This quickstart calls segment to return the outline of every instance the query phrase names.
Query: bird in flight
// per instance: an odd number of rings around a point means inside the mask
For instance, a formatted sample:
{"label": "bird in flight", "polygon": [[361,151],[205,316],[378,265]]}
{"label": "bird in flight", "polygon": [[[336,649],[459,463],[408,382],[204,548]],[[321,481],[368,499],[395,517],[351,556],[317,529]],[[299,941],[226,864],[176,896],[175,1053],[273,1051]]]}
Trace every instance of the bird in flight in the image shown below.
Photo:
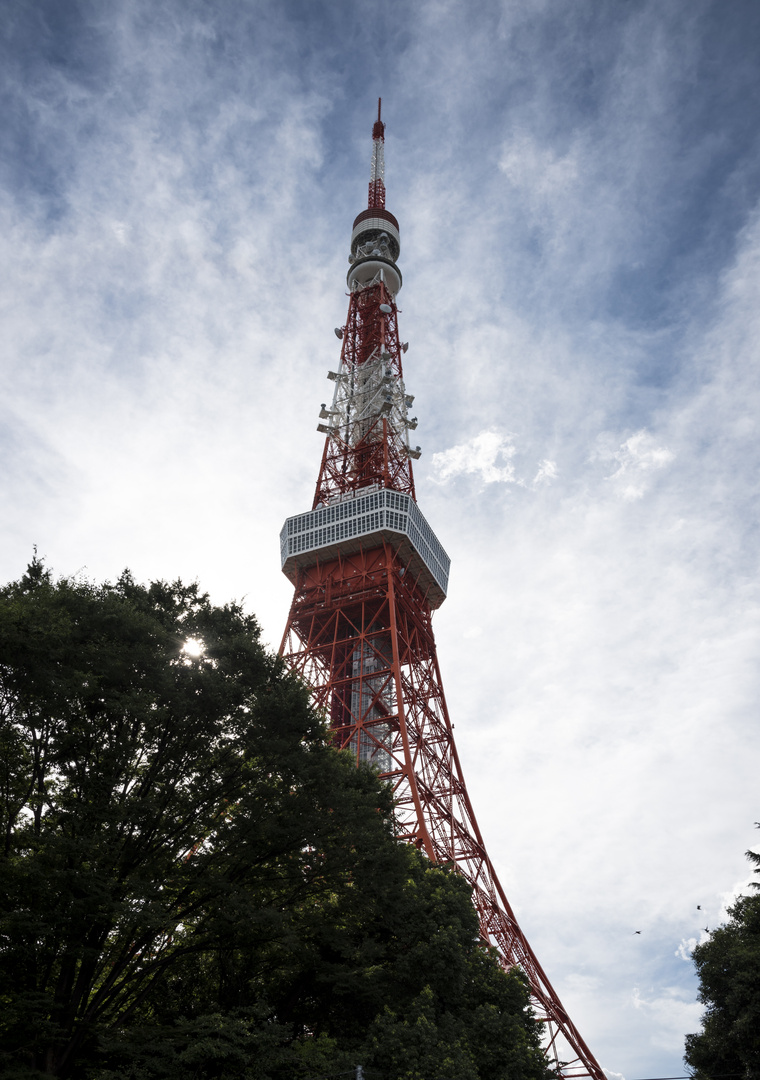
{"label": "bird in flight", "polygon": [[641,931],[639,930],[632,932],[635,934],[633,935],[640,934],[641,934]]}

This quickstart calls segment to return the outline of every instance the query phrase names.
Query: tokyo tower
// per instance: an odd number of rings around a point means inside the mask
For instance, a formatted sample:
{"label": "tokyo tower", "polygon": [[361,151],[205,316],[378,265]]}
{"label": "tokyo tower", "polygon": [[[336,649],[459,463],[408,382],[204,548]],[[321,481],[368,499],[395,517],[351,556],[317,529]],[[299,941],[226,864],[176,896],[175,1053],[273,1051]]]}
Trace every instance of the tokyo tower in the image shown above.
{"label": "tokyo tower", "polygon": [[605,1080],[603,1072],[573,1024],[523,934],[490,861],[469,798],[456,749],[441,680],[431,618],[446,598],[450,560],[416,502],[412,463],[421,450],[409,442],[418,420],[409,414],[414,399],[405,386],[401,359],[408,347],[399,338],[397,298],[401,286],[399,222],[385,209],[384,131],[379,105],[374,128],[368,206],[353,220],[347,281],[349,299],[347,323],[334,331],[342,343],[337,370],[328,372],[333,400],[321,406],[319,430],[326,436],[312,509],[288,518],[281,532],[281,567],[296,588],[280,653],[311,688],[313,704],[329,718],[335,744],[376,767],[393,788],[398,836],[422,849],[433,863],[454,865],[471,886],[483,940],[497,948],[505,968],[518,965],[528,978],[535,1015],[545,1023],[547,1055],[566,1079],[586,1077]]}

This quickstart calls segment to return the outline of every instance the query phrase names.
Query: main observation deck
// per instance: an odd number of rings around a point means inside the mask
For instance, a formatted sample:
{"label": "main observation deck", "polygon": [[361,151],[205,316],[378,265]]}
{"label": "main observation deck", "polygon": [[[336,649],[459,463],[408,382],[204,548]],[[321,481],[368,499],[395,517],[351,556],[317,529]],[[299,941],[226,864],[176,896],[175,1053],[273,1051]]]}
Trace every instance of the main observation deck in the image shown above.
{"label": "main observation deck", "polygon": [[282,570],[295,585],[299,569],[388,542],[399,555],[408,572],[412,573],[433,609],[439,608],[446,596],[450,566],[450,559],[412,497],[389,489],[378,489],[354,495],[287,519],[280,533]]}

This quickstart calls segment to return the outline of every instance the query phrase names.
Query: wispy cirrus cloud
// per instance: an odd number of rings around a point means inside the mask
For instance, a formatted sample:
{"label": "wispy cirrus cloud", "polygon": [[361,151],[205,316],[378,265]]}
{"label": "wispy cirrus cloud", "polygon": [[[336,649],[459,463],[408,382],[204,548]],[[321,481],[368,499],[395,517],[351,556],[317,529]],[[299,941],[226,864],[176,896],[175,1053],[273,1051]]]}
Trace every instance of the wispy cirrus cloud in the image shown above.
{"label": "wispy cirrus cloud", "polygon": [[[693,1030],[694,971],[673,949],[724,918],[723,895],[745,870],[743,853],[753,841],[760,615],[758,575],[760,184],[760,18],[752,5],[647,0],[625,5],[509,0],[404,2],[209,5],[198,0],[115,0],[108,5],[43,1],[21,6],[0,45],[4,140],[0,149],[0,251],[3,263],[3,575],[18,575],[35,541],[56,570],[112,577],[128,563],[138,576],[196,577],[220,600],[246,593],[269,641],[278,642],[292,591],[277,573],[277,534],[285,516],[308,508],[322,446],[315,428],[326,372],[338,359],[332,328],[345,320],[345,261],[353,216],[366,204],[369,134],[379,92],[386,121],[388,208],[400,218],[403,240],[402,335],[412,343],[406,377],[417,398],[424,455],[416,467],[417,497],[453,558],[450,598],[435,620],[438,649],[464,767],[488,847],[529,938],[587,1042],[612,1073],[648,1077],[682,1072],[678,1031]],[[667,1012],[667,1049],[654,1045]],[[647,933],[630,938],[646,911]]]}

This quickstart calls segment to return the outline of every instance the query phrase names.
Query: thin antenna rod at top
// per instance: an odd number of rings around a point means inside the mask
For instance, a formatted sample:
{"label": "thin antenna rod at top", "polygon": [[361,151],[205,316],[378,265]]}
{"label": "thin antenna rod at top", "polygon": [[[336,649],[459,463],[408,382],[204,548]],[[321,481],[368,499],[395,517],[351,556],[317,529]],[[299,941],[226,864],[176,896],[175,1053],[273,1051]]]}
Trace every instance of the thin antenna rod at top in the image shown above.
{"label": "thin antenna rod at top", "polygon": [[385,126],[381,119],[381,98],[378,98],[378,120],[374,123],[372,132],[373,148],[369,189],[368,209],[385,209],[384,163],[384,132]]}

